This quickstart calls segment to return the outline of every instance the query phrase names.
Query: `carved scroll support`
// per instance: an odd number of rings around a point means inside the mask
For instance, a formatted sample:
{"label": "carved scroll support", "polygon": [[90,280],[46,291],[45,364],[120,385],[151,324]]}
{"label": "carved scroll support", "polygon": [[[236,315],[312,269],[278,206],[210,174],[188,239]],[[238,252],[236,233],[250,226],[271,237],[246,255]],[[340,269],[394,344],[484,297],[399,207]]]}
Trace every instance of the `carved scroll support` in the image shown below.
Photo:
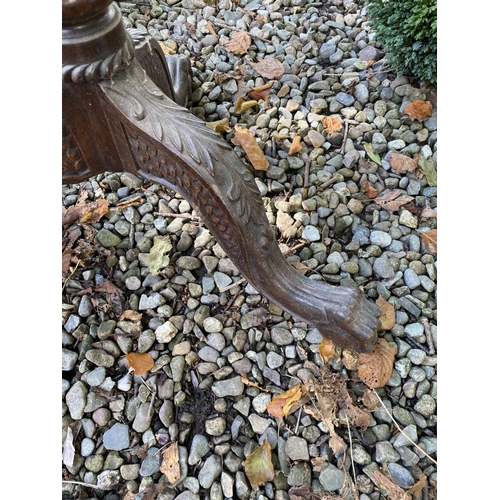
{"label": "carved scroll support", "polygon": [[369,352],[377,335],[379,308],[365,298],[358,289],[329,285],[306,278],[294,269],[282,255],[266,216],[261,197],[252,175],[229,145],[199,119],[168,97],[182,87],[176,75],[161,75],[163,64],[141,63],[132,57],[112,78],[100,78],[63,84],[63,109],[66,143],[70,148],[72,158],[80,157],[77,166],[63,159],[63,182],[75,182],[102,171],[129,171],[176,190],[191,204],[229,257],[252,285],[284,310],[318,328],[324,337],[342,347]]}

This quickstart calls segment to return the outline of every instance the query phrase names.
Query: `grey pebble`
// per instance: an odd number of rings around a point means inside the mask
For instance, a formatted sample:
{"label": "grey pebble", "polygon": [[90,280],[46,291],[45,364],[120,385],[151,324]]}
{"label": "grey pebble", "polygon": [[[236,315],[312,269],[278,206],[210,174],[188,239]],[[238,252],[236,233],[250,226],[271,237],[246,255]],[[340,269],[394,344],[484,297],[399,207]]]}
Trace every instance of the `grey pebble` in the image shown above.
{"label": "grey pebble", "polygon": [[212,386],[212,390],[216,397],[237,396],[243,394],[244,390],[244,386],[242,380],[240,376],[236,376],[229,379],[215,381]]}
{"label": "grey pebble", "polygon": [[128,448],[130,444],[129,427],[125,424],[119,423],[115,423],[112,427],[105,432],[103,436],[103,443],[106,449],[119,451]]}
{"label": "grey pebble", "polygon": [[63,348],[62,349],[62,371],[68,371],[73,370],[76,364],[78,359],[78,355],[76,352]]}
{"label": "grey pebble", "polygon": [[388,469],[395,484],[405,489],[409,488],[414,485],[415,481],[411,473],[407,469],[400,465],[396,463],[388,463]]}
{"label": "grey pebble", "polygon": [[382,441],[375,444],[375,458],[376,462],[380,463],[395,462],[399,461],[400,457],[399,453],[397,452],[389,441]]}
{"label": "grey pebble", "polygon": [[190,465],[196,465],[210,450],[210,446],[207,438],[202,434],[196,434],[193,438],[187,462]]}
{"label": "grey pebble", "polygon": [[104,382],[106,375],[106,370],[104,367],[100,366],[93,370],[88,373],[86,381],[89,386],[93,387],[98,386]]}
{"label": "grey pebble", "polygon": [[154,474],[159,471],[161,463],[162,457],[161,453],[157,452],[160,450],[156,447],[150,447],[146,453],[146,457],[142,460],[139,472],[140,475],[144,477],[152,476]]}
{"label": "grey pebble", "polygon": [[72,419],[75,420],[80,420],[83,416],[85,409],[87,401],[88,389],[85,383],[81,381],[77,381],[66,393],[65,401]]}
{"label": "grey pebble", "polygon": [[427,417],[429,417],[435,413],[436,407],[436,402],[429,394],[424,394],[417,402],[414,407],[415,411],[416,411]]}
{"label": "grey pebble", "polygon": [[309,460],[310,456],[309,457],[308,445],[306,440],[300,437],[296,436],[290,436],[286,443],[285,449],[286,453],[291,460]]}
{"label": "grey pebble", "polygon": [[321,484],[326,491],[335,491],[340,490],[344,482],[345,472],[339,469],[332,464],[328,464],[327,466],[322,469],[319,475],[319,480]]}
{"label": "grey pebble", "polygon": [[213,483],[220,475],[222,471],[221,458],[216,455],[210,455],[204,463],[198,474],[198,479],[201,487],[206,489],[210,488]]}

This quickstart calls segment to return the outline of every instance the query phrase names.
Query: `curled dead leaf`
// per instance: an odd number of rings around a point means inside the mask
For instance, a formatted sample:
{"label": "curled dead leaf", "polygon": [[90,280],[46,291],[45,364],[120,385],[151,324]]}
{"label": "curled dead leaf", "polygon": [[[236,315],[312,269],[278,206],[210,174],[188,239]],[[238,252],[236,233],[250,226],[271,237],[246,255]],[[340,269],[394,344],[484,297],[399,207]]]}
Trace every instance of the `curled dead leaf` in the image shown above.
{"label": "curled dead leaf", "polygon": [[338,132],[342,129],[343,125],[343,124],[342,120],[338,117],[334,116],[324,116],[322,119],[322,124],[325,131],[329,133],[333,133]]}
{"label": "curled dead leaf", "polygon": [[330,340],[324,339],[320,344],[318,350],[324,364],[325,363],[326,364],[330,358],[336,354],[336,347]]}
{"label": "curled dead leaf", "polygon": [[64,214],[62,224],[64,227],[76,222],[87,224],[97,223],[108,212],[109,208],[108,200],[104,199],[99,199],[88,203],[80,202],[75,205],[68,208]]}
{"label": "curled dead leaf", "polygon": [[247,51],[251,43],[251,39],[247,32],[243,31],[235,31],[231,36],[231,38],[220,43],[227,51],[239,55],[245,54]]}
{"label": "curled dead leaf", "polygon": [[242,97],[238,97],[235,107],[235,112],[237,113],[241,113],[249,109],[258,104],[259,103],[255,100],[245,101]]}
{"label": "curled dead leaf", "polygon": [[415,171],[418,166],[417,161],[409,157],[404,154],[395,152],[393,151],[390,156],[389,161],[390,167],[398,174],[402,174],[406,172],[411,172]]}
{"label": "curled dead leaf", "polygon": [[135,321],[133,322],[140,321],[142,318],[142,314],[137,312],[138,311],[130,310],[126,310],[124,311],[123,311],[119,318],[119,321],[124,320]]}
{"label": "curled dead leaf", "polygon": [[283,76],[285,69],[284,65],[278,59],[272,58],[258,58],[258,63],[250,63],[256,72],[265,78],[276,80],[278,80]]}
{"label": "curled dead leaf", "polygon": [[271,447],[266,438],[262,445],[257,448],[244,462],[245,473],[253,489],[254,488],[266,482],[272,481],[274,477],[274,468],[272,462],[271,451]]}
{"label": "curled dead leaf", "polygon": [[235,124],[234,131],[235,129],[235,134],[232,140],[233,144],[241,146],[245,152],[253,167],[257,170],[267,170],[269,166],[269,163],[252,133],[248,130]]}
{"label": "curled dead leaf", "polygon": [[348,349],[344,349],[342,352],[342,361],[344,365],[347,370],[352,370],[356,369],[358,364],[359,358],[359,352]]}
{"label": "curled dead leaf", "polygon": [[133,352],[131,353],[127,353],[126,356],[127,361],[131,369],[134,371],[135,375],[139,376],[144,374],[151,369],[154,365],[154,360],[150,354],[146,353],[139,353]]}
{"label": "curled dead leaf", "polygon": [[290,147],[288,153],[290,155],[292,155],[301,151],[302,147],[301,142],[301,137],[297,134],[293,139]]}
{"label": "curled dead leaf", "polygon": [[406,204],[413,200],[414,197],[407,195],[405,191],[400,189],[395,189],[389,191],[386,193],[375,198],[374,200],[379,206],[385,210],[392,211],[398,211],[401,206]]}
{"label": "curled dead leaf", "polygon": [[376,304],[380,307],[381,311],[381,315],[379,319],[380,323],[380,328],[383,330],[390,330],[395,326],[396,320],[395,310],[394,306],[387,301],[383,296],[379,296],[376,302]]}
{"label": "curled dead leaf", "polygon": [[231,131],[230,123],[228,118],[223,118],[223,119],[211,122],[206,122],[206,125],[216,132],[227,132]]}
{"label": "curled dead leaf", "polygon": [[376,189],[372,186],[368,180],[362,184],[363,191],[364,190],[368,197],[372,199],[377,197],[378,193],[377,189]]}
{"label": "curled dead leaf", "polygon": [[257,101],[261,99],[266,100],[268,99],[271,91],[271,89],[275,81],[271,81],[261,86],[254,87],[248,92],[248,96],[250,99],[257,100]]}
{"label": "curled dead leaf", "polygon": [[422,241],[427,250],[432,254],[436,255],[437,253],[437,229],[433,229],[426,232],[421,232],[422,236]]}
{"label": "curled dead leaf", "polygon": [[371,389],[377,388],[385,386],[392,374],[395,355],[397,351],[396,347],[392,347],[385,339],[379,338],[375,344],[372,353],[369,354],[361,353],[359,357],[358,372],[360,379]]}
{"label": "curled dead leaf", "polygon": [[422,121],[431,116],[432,112],[432,107],[430,102],[426,102],[422,100],[416,100],[405,106],[402,113],[406,114],[412,118]]}
{"label": "curled dead leaf", "polygon": [[306,392],[306,390],[302,384],[297,384],[290,389],[274,397],[269,403],[266,410],[272,415],[280,419],[286,417],[292,409],[295,409],[294,404],[300,401]]}

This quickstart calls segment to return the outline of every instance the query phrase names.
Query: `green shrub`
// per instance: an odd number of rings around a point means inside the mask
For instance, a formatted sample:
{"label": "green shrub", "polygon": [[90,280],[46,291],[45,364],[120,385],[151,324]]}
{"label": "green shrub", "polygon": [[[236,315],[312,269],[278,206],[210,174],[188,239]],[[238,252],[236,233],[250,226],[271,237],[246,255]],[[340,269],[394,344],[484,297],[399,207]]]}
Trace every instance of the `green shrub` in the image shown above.
{"label": "green shrub", "polygon": [[437,77],[437,0],[368,0],[368,12],[371,27],[375,32],[378,40],[384,48],[388,60],[397,71],[408,76],[413,76],[421,82],[436,83]]}

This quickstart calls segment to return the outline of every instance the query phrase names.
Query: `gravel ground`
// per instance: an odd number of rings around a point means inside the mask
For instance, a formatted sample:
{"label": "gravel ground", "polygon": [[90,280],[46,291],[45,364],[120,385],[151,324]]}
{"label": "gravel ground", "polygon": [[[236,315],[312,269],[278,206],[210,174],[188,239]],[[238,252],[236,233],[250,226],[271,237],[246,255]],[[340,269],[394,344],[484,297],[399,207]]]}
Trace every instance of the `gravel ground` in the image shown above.
{"label": "gravel ground", "polygon": [[[128,174],[105,173],[78,185],[63,185],[62,203],[66,210],[87,196],[85,202],[107,200],[110,209],[98,223],[65,226],[63,236],[80,231],[71,248],[82,262],[65,276],[62,298],[62,441],[67,454],[69,441],[74,445],[74,458],[63,457],[63,498],[190,500],[236,498],[282,499],[351,498],[367,499],[394,498],[398,487],[410,498],[436,499],[437,481],[437,326],[436,254],[424,235],[437,226],[437,189],[432,177],[437,164],[437,95],[392,71],[373,32],[369,28],[364,2],[290,0],[219,1],[215,6],[200,0],[153,2],[119,3],[127,26],[150,34],[172,51],[192,59],[194,84],[189,109],[206,122],[228,119],[228,130],[221,133],[251,169],[243,150],[231,142],[234,124],[250,128],[270,163],[268,171],[252,171],[283,254],[310,278],[361,288],[371,301],[385,299],[395,310],[395,325],[379,334],[397,351],[392,374],[385,387],[375,389],[384,405],[366,401],[367,390],[346,353],[337,352],[326,362],[318,350],[323,339],[316,329],[286,314],[246,282],[186,201],[174,192]],[[335,414],[332,420],[304,405],[279,422],[266,410],[271,400],[297,383],[319,382],[323,388],[347,388],[356,406],[369,414],[366,425],[349,425]],[[239,92],[268,83],[250,64],[267,55],[284,63],[284,75],[274,81],[268,98],[239,113],[235,108]],[[271,445],[274,478],[253,489],[245,472],[245,461],[265,440]],[[163,452],[172,441],[179,445],[180,478],[172,485],[161,470]],[[157,236],[168,236],[172,245],[158,275],[153,276],[147,263]],[[142,378],[129,373],[126,353],[149,353],[156,363]],[[246,54],[234,55],[223,46],[237,28],[253,37]],[[420,121],[402,111],[416,99],[432,103],[432,115]],[[343,127],[335,133],[325,130],[324,116],[340,117]],[[396,168],[396,156],[419,157],[418,167]],[[331,424],[346,445],[336,452],[330,447]],[[376,198],[396,191],[405,203],[387,204]],[[295,135],[302,137],[302,149],[294,154],[287,153]],[[381,164],[364,147],[370,143]]]}

